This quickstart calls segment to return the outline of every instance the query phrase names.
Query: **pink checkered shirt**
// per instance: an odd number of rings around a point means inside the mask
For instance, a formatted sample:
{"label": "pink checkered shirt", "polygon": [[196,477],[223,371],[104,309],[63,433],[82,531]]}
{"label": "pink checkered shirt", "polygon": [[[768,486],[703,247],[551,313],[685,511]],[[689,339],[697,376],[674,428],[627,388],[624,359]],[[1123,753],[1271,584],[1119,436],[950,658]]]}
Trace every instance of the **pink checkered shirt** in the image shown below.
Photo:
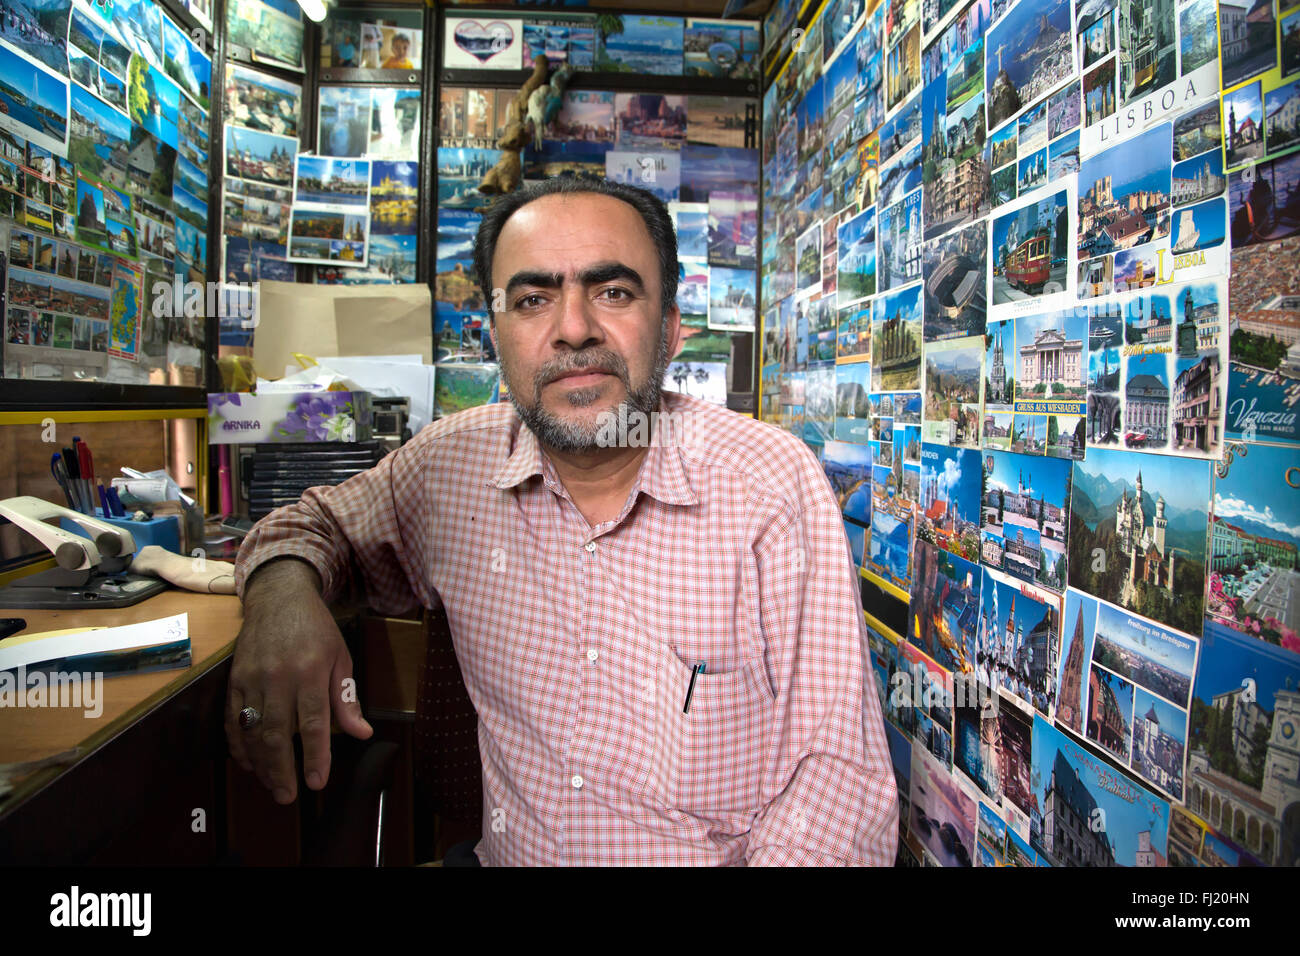
{"label": "pink checkered shirt", "polygon": [[[677,416],[679,443],[652,444],[620,515],[592,528],[577,509],[537,442],[508,402],[471,409],[435,422],[370,471],[333,488],[315,488],[258,523],[240,550],[236,575],[240,595],[251,570],[278,555],[304,558],[319,570],[328,600],[355,585],[384,614],[443,603],[470,698],[477,712],[484,781],[483,836],[475,852],[486,864],[893,864],[897,838],[897,793],[877,696],[854,567],[835,497],[815,456],[800,440],[769,425],[672,392],[660,407]],[[706,662],[683,713],[693,664]]]}

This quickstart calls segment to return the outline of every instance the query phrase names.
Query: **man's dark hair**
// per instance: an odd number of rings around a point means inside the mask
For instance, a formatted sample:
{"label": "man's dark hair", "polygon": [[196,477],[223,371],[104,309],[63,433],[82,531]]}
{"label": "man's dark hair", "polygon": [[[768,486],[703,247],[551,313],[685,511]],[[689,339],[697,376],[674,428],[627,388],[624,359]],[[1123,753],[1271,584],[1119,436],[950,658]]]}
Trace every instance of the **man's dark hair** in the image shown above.
{"label": "man's dark hair", "polygon": [[499,234],[510,217],[523,206],[544,196],[559,194],[566,195],[589,193],[613,197],[629,204],[639,213],[657,250],[660,264],[662,297],[661,310],[664,315],[675,301],[678,279],[677,239],[672,220],[665,204],[650,192],[637,187],[601,179],[580,179],[572,177],[554,177],[527,185],[498,197],[483,217],[475,238],[473,264],[476,277],[487,303],[490,319],[496,319],[492,307],[492,265]]}

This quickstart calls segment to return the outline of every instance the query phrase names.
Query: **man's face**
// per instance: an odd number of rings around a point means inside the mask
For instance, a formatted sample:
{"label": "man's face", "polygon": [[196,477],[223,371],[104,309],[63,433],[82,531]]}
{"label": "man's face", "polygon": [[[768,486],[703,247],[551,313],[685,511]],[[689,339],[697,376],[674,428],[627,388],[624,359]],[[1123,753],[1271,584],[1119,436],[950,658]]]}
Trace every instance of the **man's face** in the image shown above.
{"label": "man's face", "polygon": [[607,413],[617,414],[620,404],[647,414],[657,410],[667,361],[680,345],[680,316],[675,303],[663,312],[658,255],[643,220],[633,207],[613,197],[584,193],[546,196],[527,204],[508,219],[498,238],[492,270],[493,289],[504,289],[504,311],[496,313],[493,336],[510,396],[523,420],[544,444],[561,451],[588,452],[598,448],[596,438]]}

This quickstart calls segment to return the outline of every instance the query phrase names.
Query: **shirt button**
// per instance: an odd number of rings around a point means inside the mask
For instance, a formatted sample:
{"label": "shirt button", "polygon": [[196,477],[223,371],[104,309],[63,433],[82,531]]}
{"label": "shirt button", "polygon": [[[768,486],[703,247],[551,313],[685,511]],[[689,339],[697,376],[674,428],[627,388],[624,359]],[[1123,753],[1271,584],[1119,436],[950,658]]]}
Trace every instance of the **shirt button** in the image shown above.
{"label": "shirt button", "polygon": [[574,774],[571,779],[571,786],[576,789],[581,789],[583,785],[583,779],[580,775]]}
{"label": "shirt button", "polygon": [[596,545],[594,541],[590,541],[584,545],[586,551],[590,552],[594,552],[596,549]]}
{"label": "shirt button", "polygon": [[595,649],[589,649],[586,654],[588,661],[593,663],[596,662],[599,656],[599,652]]}

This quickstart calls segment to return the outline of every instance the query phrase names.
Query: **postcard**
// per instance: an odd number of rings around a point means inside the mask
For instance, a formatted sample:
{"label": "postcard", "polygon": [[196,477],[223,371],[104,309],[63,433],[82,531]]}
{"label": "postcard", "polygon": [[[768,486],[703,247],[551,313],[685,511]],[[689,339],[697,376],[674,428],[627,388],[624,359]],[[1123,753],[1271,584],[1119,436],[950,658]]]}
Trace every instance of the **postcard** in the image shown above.
{"label": "postcard", "polygon": [[981,801],[978,808],[978,820],[977,847],[980,853],[980,866],[1003,866],[1006,840],[1006,823],[989,805]]}
{"label": "postcard", "polygon": [[976,831],[977,801],[970,796],[944,764],[932,756],[925,747],[914,746],[912,750],[911,801],[908,830],[940,864],[946,866],[971,866]]}
{"label": "postcard", "polygon": [[371,161],[336,157],[299,155],[295,159],[295,175],[287,258],[291,261],[306,261],[346,266],[365,266],[368,247]]}
{"label": "postcard", "polygon": [[1031,582],[1058,592],[1064,589],[1066,581],[1066,542],[1071,503],[1071,466],[1069,461],[1052,458],[1039,458],[1008,452],[991,452],[985,455],[986,467],[982,489],[981,558],[984,564],[1027,582]]}
{"label": "postcard", "polygon": [[690,362],[671,362],[665,374],[663,390],[688,395],[721,406],[726,405],[728,367],[726,363]]}
{"label": "postcard", "polygon": [[868,301],[840,311],[837,345],[837,362],[841,365],[852,363],[859,366],[860,371],[854,370],[853,375],[862,374],[864,385],[870,386],[870,370],[869,365],[872,333],[871,324],[871,306]]}
{"label": "postcard", "polygon": [[879,292],[896,289],[923,276],[922,228],[920,216],[922,195],[920,190],[916,190],[892,206],[879,205],[877,283]]}
{"label": "postcard", "polygon": [[978,626],[970,650],[974,676],[985,687],[1000,688],[1027,713],[1034,710],[1050,717],[1056,705],[1057,656],[1060,649],[1060,599],[1053,592],[987,567],[982,568],[982,604]]}
{"label": "postcard", "polygon": [[822,230],[820,222],[814,222],[796,238],[796,259],[797,267],[795,284],[798,296],[803,297],[818,294],[821,290],[821,260]]}
{"label": "postcard", "polygon": [[714,266],[709,268],[709,295],[708,328],[730,331],[753,331],[756,323],[756,274],[751,270]]}
{"label": "postcard", "polygon": [[682,18],[677,17],[611,14],[611,22],[598,25],[595,65],[597,71],[679,76],[683,74],[685,53],[684,42],[685,25]]}
{"label": "postcard", "polygon": [[1123,18],[1114,26],[1114,3],[1101,2],[1080,3],[1077,18],[1083,72],[1084,117],[1080,135],[1081,155],[1085,160],[1098,152],[1166,122],[1178,114],[1216,98],[1218,91],[1217,38],[1214,34],[1214,13],[1203,0],[1185,5],[1180,14],[1175,12],[1173,0],[1149,0],[1137,9],[1150,18],[1151,28],[1140,32],[1128,29]]}
{"label": "postcard", "polygon": [[1074,297],[1073,284],[1074,279],[1071,219],[1073,183],[1066,182],[1064,189],[1046,194],[1035,193],[1008,206],[992,220],[990,253],[992,274],[989,319],[1003,318],[1071,303]]}
{"label": "postcard", "polygon": [[837,272],[838,306],[842,307],[862,302],[876,293],[876,249],[875,208],[871,207],[847,220],[837,227]]}
{"label": "postcard", "polygon": [[[896,44],[889,46],[886,57],[886,107],[891,112],[900,104],[920,85],[920,23],[914,23],[911,29],[905,30]],[[901,0],[901,4],[892,0],[890,6],[891,12],[896,5],[916,6],[915,0]]]}
{"label": "postcard", "polygon": [[924,441],[919,448],[920,478],[920,492],[917,515],[917,538],[972,562],[980,561],[981,489],[983,482],[983,465],[978,451]]}
{"label": "postcard", "polygon": [[295,206],[291,215],[287,257],[289,261],[342,265],[365,265],[368,248],[368,213],[350,213],[339,211],[321,211]]}
{"label": "postcard", "polygon": [[472,17],[450,16],[446,18],[443,42],[443,67],[449,69],[492,70],[521,70],[525,65],[522,60],[522,21]]}
{"label": "postcard", "polygon": [[985,88],[988,98],[988,121],[990,129],[995,129],[1050,92],[1075,73],[1070,0],[1049,0],[1044,4],[1015,3],[989,30],[986,40]]}
{"label": "postcard", "polygon": [[914,552],[907,638],[946,669],[964,673],[973,671],[975,664],[973,655],[978,635],[982,575],[978,565],[924,541],[921,528],[928,493],[925,487],[925,450],[922,454],[922,486],[917,519],[917,539]]}
{"label": "postcard", "polygon": [[687,18],[683,35],[683,74],[690,76],[702,76],[718,78],[743,79],[758,77],[760,67],[759,58],[760,31],[755,24],[735,21]]}
{"label": "postcard", "polygon": [[987,303],[986,261],[988,241],[987,223],[977,222],[926,244],[923,251],[922,270],[925,291],[924,338],[927,343],[945,339],[984,334]]}
{"label": "postcard", "polygon": [[[836,405],[835,436],[838,441],[864,443],[869,441],[870,428],[868,395],[870,383],[870,367],[862,362],[848,364],[840,363],[836,368]],[[865,477],[865,489],[869,496],[871,474],[868,468]]]}
{"label": "postcard", "polygon": [[414,162],[375,160],[370,163],[371,169],[370,199],[371,231],[377,234],[408,235],[416,233],[418,207],[417,200],[419,181],[418,164]]}
{"label": "postcard", "polygon": [[439,148],[438,153],[438,208],[469,209],[487,205],[488,198],[479,192],[477,188],[483,177],[499,160],[501,152],[497,150],[462,148],[455,149]]}
{"label": "postcard", "polygon": [[901,456],[892,456],[892,441],[888,464],[881,464],[883,456],[873,453],[873,494],[871,534],[863,570],[870,578],[892,586],[894,594],[905,594],[911,589],[911,562],[913,511],[919,484],[919,466],[904,464]]}
{"label": "postcard", "polygon": [[370,129],[369,140],[365,155],[371,158],[414,161],[418,160],[419,136],[420,92],[415,90],[373,88],[371,94]]}
{"label": "postcard", "polygon": [[[1282,818],[1293,798],[1282,784],[1289,743],[1295,736],[1300,680],[1300,658],[1293,652],[1207,620],[1205,639],[1201,646],[1191,707],[1186,803],[1189,810],[1199,815],[1210,827],[1239,839],[1244,849],[1268,866],[1283,863],[1286,851],[1280,841],[1285,828]],[[1219,853],[1231,866],[1236,862],[1232,855]],[[1239,807],[1245,819],[1236,816]]]}
{"label": "postcard", "polygon": [[925,349],[924,397],[922,436],[925,441],[973,449],[979,449],[982,420],[985,346],[983,335],[930,343]]}
{"label": "postcard", "polygon": [[[1009,831],[1027,842],[1030,832],[1030,814],[1033,810],[1032,791],[1032,716],[1013,704],[1002,692],[992,691],[996,696],[987,702],[981,701],[978,694],[966,692],[963,706],[960,690],[954,716],[954,766],[990,800],[989,814],[993,819],[986,821],[981,817],[981,842],[985,842],[984,829],[988,825],[988,843],[1001,856],[1003,839]],[[981,813],[986,805],[981,801]]]}
{"label": "postcard", "polygon": [[367,87],[339,87],[331,86],[320,89],[318,115],[317,150],[323,155],[346,157],[360,157],[368,153],[371,133],[371,89]]}
{"label": "postcard", "polygon": [[923,182],[926,211],[925,237],[931,239],[988,214],[991,206],[989,169],[985,155],[986,138],[984,96],[982,91],[963,99],[949,109],[949,78],[945,76],[937,79],[924,89],[921,98],[923,133]]}
{"label": "postcard", "polygon": [[922,316],[922,288],[920,283],[878,296],[873,303],[873,335],[872,346],[873,390],[919,390],[921,371]]}
{"label": "postcard", "polygon": [[1081,838],[1073,832],[1068,840],[1062,828],[1063,814],[1040,812],[1038,819],[1031,818],[1031,845],[1056,866],[1165,866],[1169,823],[1169,803],[1129,778],[1115,773],[1107,763],[1036,715],[1032,731],[1034,800],[1039,809],[1063,802],[1075,819],[1090,821]]}
{"label": "postcard", "polygon": [[872,462],[871,451],[868,445],[845,441],[827,440],[823,449],[822,464],[843,514],[847,518],[865,526],[870,524],[871,504],[871,472]]}
{"label": "postcard", "polygon": [[1229,285],[1229,311],[1233,332],[1230,349],[1231,365],[1225,423],[1230,438],[1300,444],[1300,412],[1296,407],[1296,379],[1285,358],[1284,342],[1300,324],[1300,309],[1293,308],[1292,298],[1300,292],[1300,275],[1290,265],[1300,250],[1300,237],[1233,250],[1233,277]]}
{"label": "postcard", "polygon": [[109,329],[108,355],[134,362],[138,360],[141,328],[141,308],[140,295],[141,273],[138,268],[126,263],[120,263],[115,269],[112,289],[111,318]]}
{"label": "postcard", "polygon": [[1214,494],[1211,506],[1211,561],[1206,600],[1206,620],[1300,654],[1300,596],[1295,585],[1296,551],[1300,544],[1300,486],[1294,449],[1259,443],[1234,443],[1231,456],[1216,467],[1213,477]]}
{"label": "postcard", "polygon": [[1066,633],[1061,663],[1059,723],[1099,747],[1152,786],[1178,801],[1183,800],[1188,738],[1188,709],[1199,641],[1152,624],[1115,607],[1070,590],[1066,603]]}
{"label": "postcard", "polygon": [[[60,155],[66,155],[68,138],[68,111],[69,83],[64,69],[61,75],[22,57],[6,46],[0,44],[0,107],[0,128],[18,135]],[[57,53],[66,47],[61,38],[57,43]],[[21,22],[11,17],[5,21],[16,26]],[[63,20],[66,28],[67,19],[66,11]]]}
{"label": "postcard", "polygon": [[674,202],[669,205],[669,211],[673,217],[676,230],[679,260],[690,262],[707,261],[709,249],[709,207],[707,203],[692,203]]}
{"label": "postcard", "polygon": [[716,191],[710,192],[708,202],[708,259],[711,265],[748,269],[757,267],[756,248],[758,229],[758,200],[752,193]]}

